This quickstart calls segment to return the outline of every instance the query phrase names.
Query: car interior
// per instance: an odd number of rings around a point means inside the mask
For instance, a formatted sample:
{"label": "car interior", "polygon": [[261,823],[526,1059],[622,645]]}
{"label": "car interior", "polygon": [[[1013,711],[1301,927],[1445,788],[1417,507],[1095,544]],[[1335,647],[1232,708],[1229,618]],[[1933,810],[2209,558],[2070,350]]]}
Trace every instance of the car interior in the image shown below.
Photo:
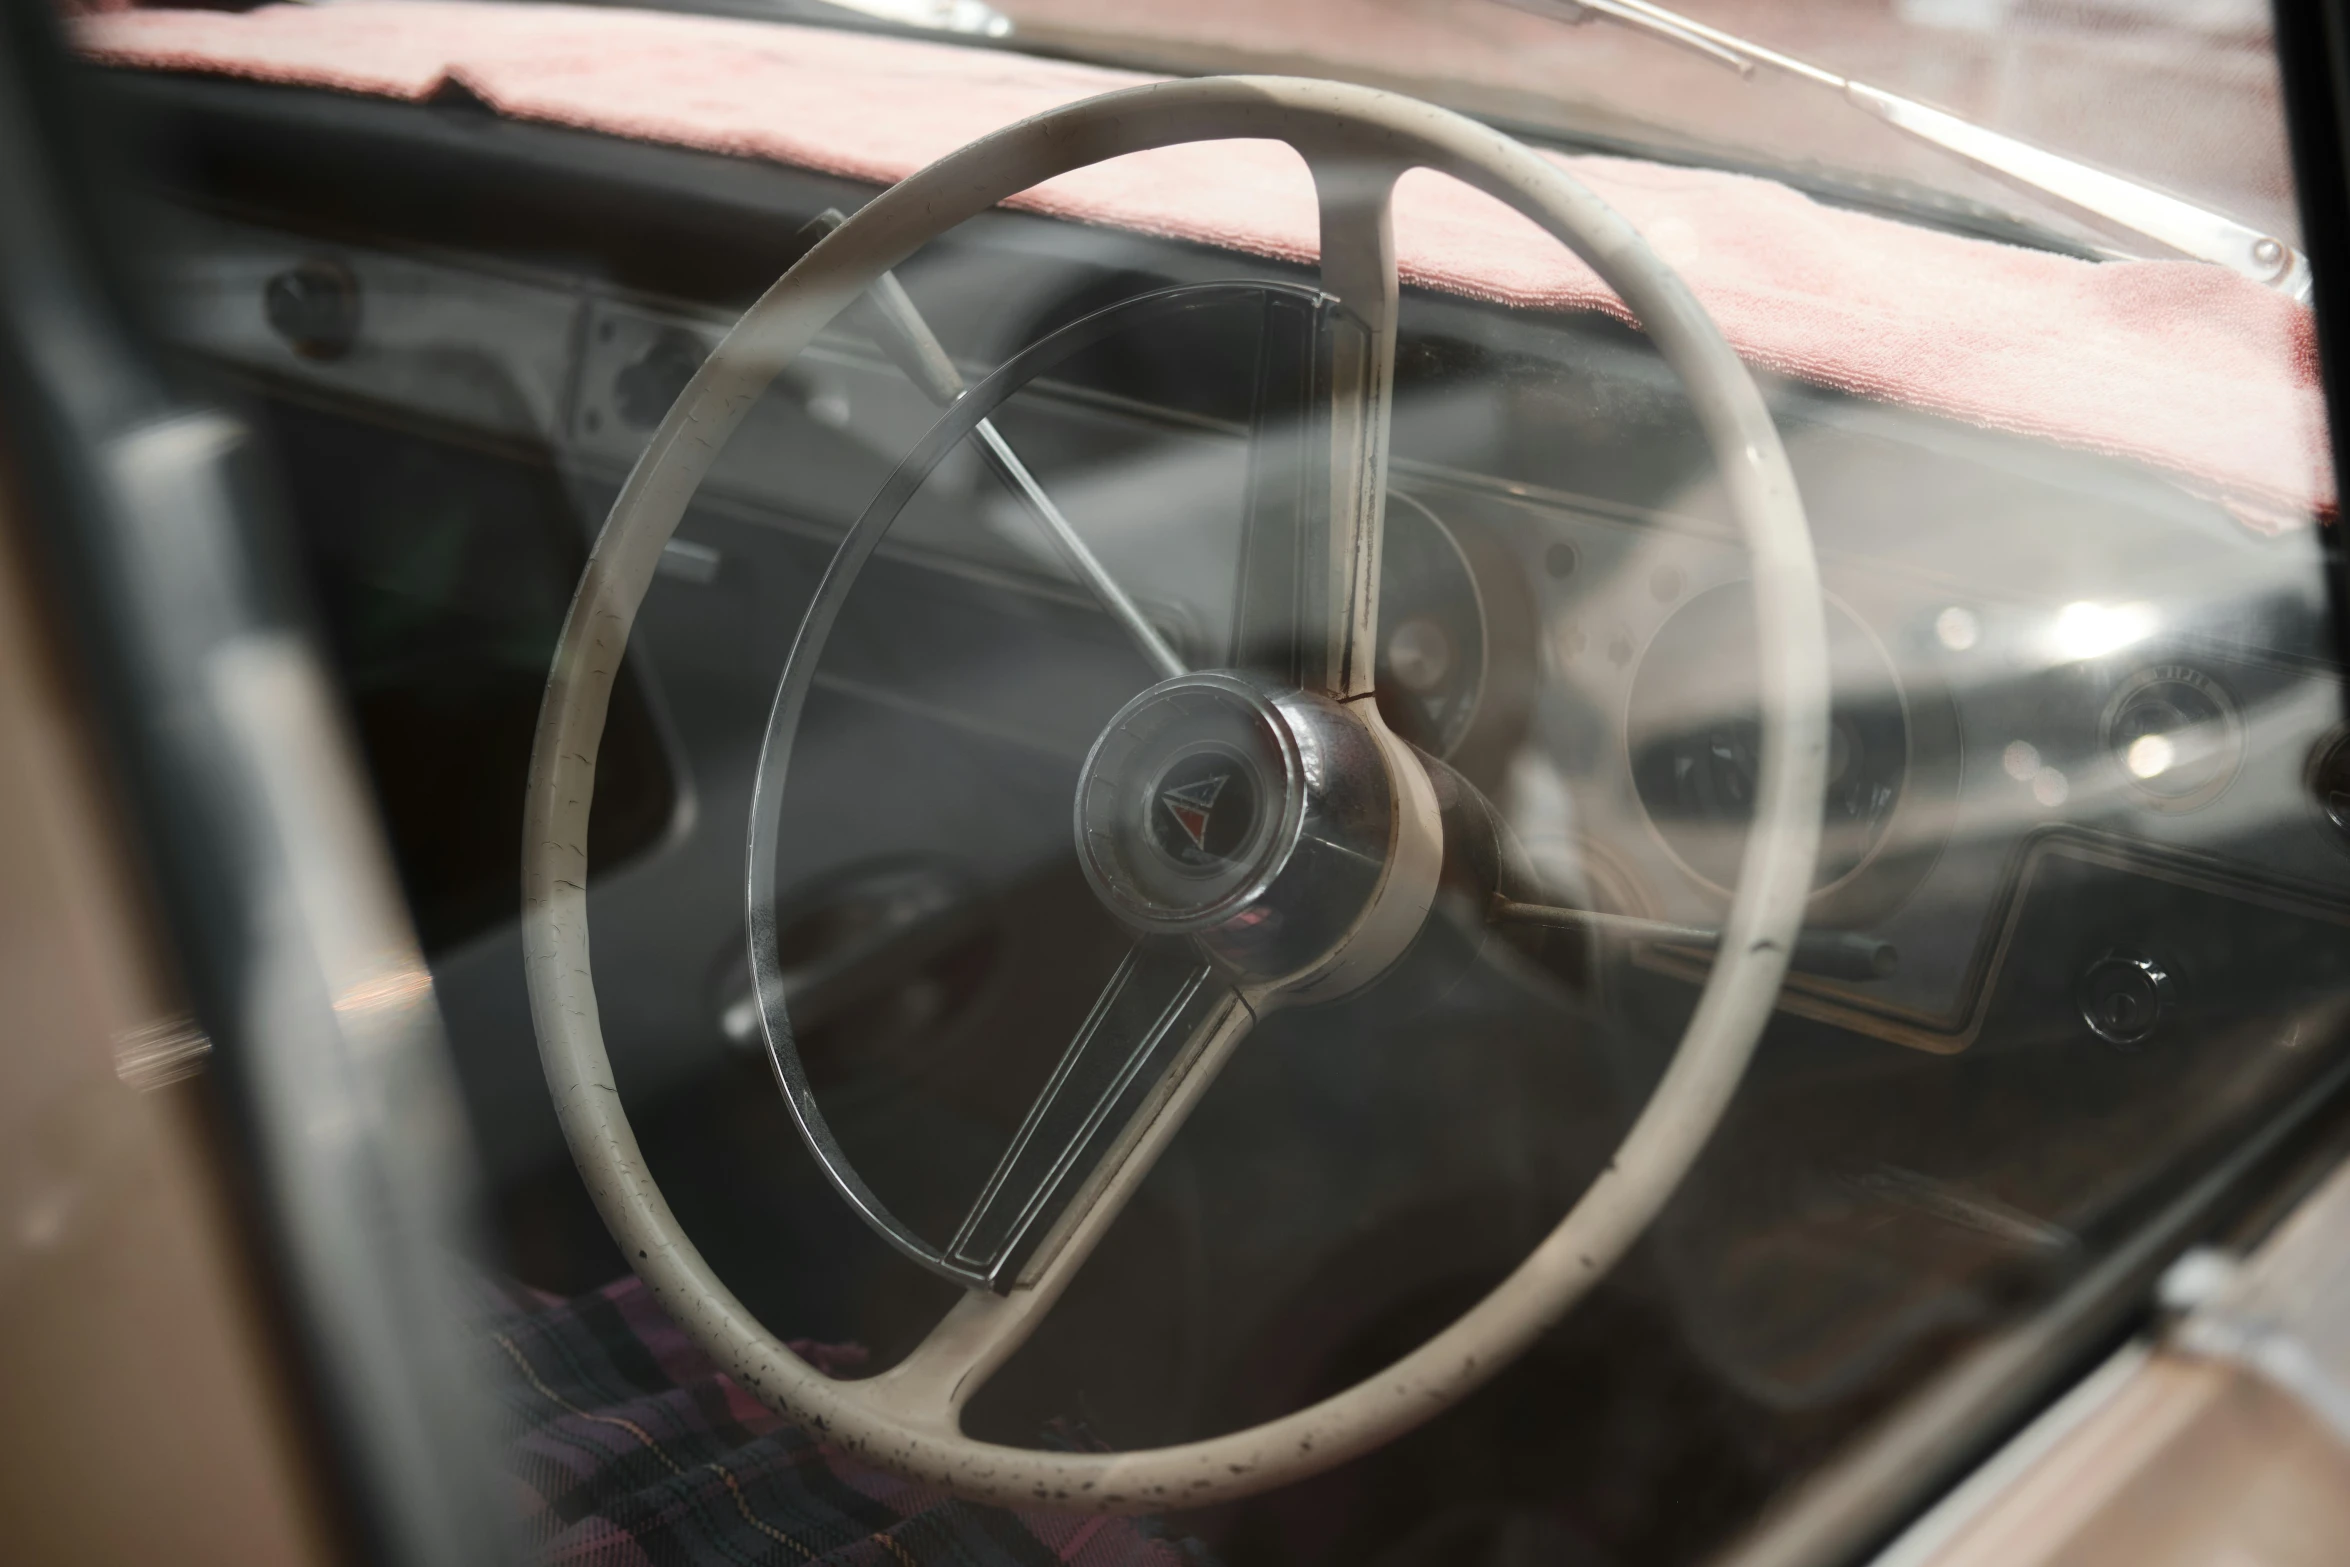
{"label": "car interior", "polygon": [[[2074,1360],[2143,1320],[2143,1281],[2193,1235],[2258,1222],[2251,1161],[2330,1136],[2350,1066],[2350,729],[2316,523],[2288,501],[2101,443],[1750,359],[1816,551],[1828,687],[1818,851],[1785,977],[1736,1095],[1645,1234],[1512,1364],[1390,1443],[1290,1485],[1157,1513],[1163,1538],[1226,1563],[1692,1563],[1720,1559],[1986,1351],[2082,1305]],[[647,1171],[714,1274],[779,1339],[899,1362],[971,1286],[950,1268],[1025,1144],[1038,1096],[1138,959],[1086,839],[1082,781],[1167,670],[1237,669],[1255,657],[1248,572],[1303,386],[1337,328],[1315,259],[1053,211],[1049,202],[987,209],[922,246],[780,368],[659,548],[603,718],[585,863],[601,1036]],[[1366,1381],[1476,1306],[1613,1170],[1723,959],[1763,794],[1771,629],[1737,495],[1681,370],[1623,309],[1543,309],[1405,272],[1395,319],[1372,700],[1455,813],[1484,810],[1493,866],[1461,893],[1451,834],[1429,934],[1376,983],[1259,1015],[1043,1323],[962,1416],[973,1439],[1069,1454],[1169,1448],[1270,1421]],[[354,732],[437,1000],[483,1192],[485,1270],[551,1299],[595,1292],[638,1266],[599,1213],[548,1088],[527,965],[525,800],[557,645],[599,532],[743,313],[891,182],[511,113],[459,77],[407,99],[242,71],[101,57],[75,66],[132,177],[137,277],[173,367],[255,432],[304,600]],[[2073,239],[1813,189],[1806,207],[2097,272]],[[1222,775],[1162,773],[1150,831],[1178,864],[1212,862]],[[849,35],[874,49],[989,51],[887,28]],[[1623,148],[1550,130],[1545,147],[1623,161]],[[889,1216],[860,1214],[837,1163]]]}

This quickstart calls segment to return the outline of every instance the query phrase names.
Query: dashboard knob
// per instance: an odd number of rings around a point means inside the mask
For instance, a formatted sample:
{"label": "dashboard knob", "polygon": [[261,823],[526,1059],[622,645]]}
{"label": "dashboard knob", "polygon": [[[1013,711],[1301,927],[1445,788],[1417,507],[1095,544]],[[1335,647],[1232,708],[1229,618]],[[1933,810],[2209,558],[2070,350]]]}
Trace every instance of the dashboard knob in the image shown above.
{"label": "dashboard knob", "polygon": [[2339,843],[2350,847],[2350,728],[2338,726],[2322,740],[2312,756],[2305,780],[2314,803]]}
{"label": "dashboard knob", "polygon": [[663,330],[633,362],[619,372],[613,383],[613,404],[623,423],[635,430],[650,431],[658,427],[674,402],[681,396],[706,357],[706,344],[690,332],[675,328]]}
{"label": "dashboard knob", "polygon": [[2176,985],[2170,973],[2158,960],[2137,953],[2109,952],[2086,967],[2076,991],[2082,1019],[2099,1038],[2120,1049],[2133,1051],[2148,1042],[2176,1008]]}
{"label": "dashboard knob", "polygon": [[272,275],[264,289],[264,311],[271,329],[300,356],[317,360],[334,360],[344,357],[357,342],[361,319],[361,291],[357,277],[343,262],[315,257]]}

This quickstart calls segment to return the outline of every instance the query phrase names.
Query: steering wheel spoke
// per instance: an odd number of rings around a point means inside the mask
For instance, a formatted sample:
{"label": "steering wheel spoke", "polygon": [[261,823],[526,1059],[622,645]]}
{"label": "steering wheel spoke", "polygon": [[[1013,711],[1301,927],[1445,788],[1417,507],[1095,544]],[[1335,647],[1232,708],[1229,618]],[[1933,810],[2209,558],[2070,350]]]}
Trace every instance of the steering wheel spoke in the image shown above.
{"label": "steering wheel spoke", "polygon": [[960,1262],[969,1236],[1011,1230],[1014,1238],[996,1253],[995,1272],[1014,1281],[1004,1288],[973,1287],[911,1354],[868,1384],[877,1401],[919,1424],[952,1430],[964,1405],[1029,1337],[1107,1232],[1256,1020],[1245,999],[1190,956],[1184,943],[1157,939],[1138,945],[1112,978],[1020,1129],[948,1252]]}
{"label": "steering wheel spoke", "polygon": [[1249,493],[1231,661],[1346,702],[1372,693],[1398,290],[1390,199],[1398,169],[1333,153],[1308,155],[1317,190],[1322,240],[1322,300],[1312,308],[1292,300],[1270,301],[1258,372]]}
{"label": "steering wheel spoke", "polygon": [[1234,992],[1186,941],[1165,938],[1142,941],[1123,960],[1066,1050],[946,1250],[948,1261],[996,1290],[1049,1264],[1071,1228],[1115,1189],[1123,1199],[1133,1182],[1121,1182],[1139,1139],[1202,1063],[1203,1048],[1211,1038],[1235,1040],[1248,1012]]}

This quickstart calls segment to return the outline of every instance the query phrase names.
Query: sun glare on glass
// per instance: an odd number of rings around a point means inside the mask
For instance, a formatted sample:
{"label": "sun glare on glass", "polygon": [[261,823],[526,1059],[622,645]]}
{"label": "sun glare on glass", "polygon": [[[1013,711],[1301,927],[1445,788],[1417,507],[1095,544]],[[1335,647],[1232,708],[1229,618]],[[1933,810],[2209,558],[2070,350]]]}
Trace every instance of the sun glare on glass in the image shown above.
{"label": "sun glare on glass", "polygon": [[2141,780],[2151,780],[2168,771],[2176,760],[2176,750],[2170,738],[2161,734],[2146,734],[2129,743],[2124,758],[2126,767],[2133,776]]}
{"label": "sun glare on glass", "polygon": [[2157,628],[2158,618],[2149,604],[2104,605],[2083,600],[2066,605],[2058,612],[2051,632],[2055,653],[2067,661],[2099,658],[2147,639]]}

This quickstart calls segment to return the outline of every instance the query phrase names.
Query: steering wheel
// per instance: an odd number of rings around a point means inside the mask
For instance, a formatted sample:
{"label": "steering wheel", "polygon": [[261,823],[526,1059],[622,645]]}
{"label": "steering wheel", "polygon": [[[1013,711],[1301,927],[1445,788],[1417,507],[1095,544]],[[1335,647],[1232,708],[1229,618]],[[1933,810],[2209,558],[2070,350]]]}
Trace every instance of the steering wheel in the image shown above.
{"label": "steering wheel", "polygon": [[[1689,291],[1622,219],[1564,172],[1500,133],[1418,101],[1337,82],[1226,77],[1141,86],[1045,113],[970,144],[882,193],[809,251],[741,318],[673,405],[613,506],[564,622],[538,726],[525,813],[525,961],[542,1062],[569,1147],[609,1229],[657,1298],[715,1359],[761,1399],[869,1461],[979,1501],[1097,1511],[1208,1505],[1301,1479],[1401,1434],[1478,1387],[1559,1318],[1638,1238],[1710,1137],[1772,1009],[1812,886],[1823,798],[1829,691],[1821,591],[1804,515],[1779,437],[1751,378]],[[1251,526],[1242,618],[1285,654],[1275,668],[1186,671],[1078,545],[1074,563],[1164,677],[1121,710],[1086,759],[1075,806],[1078,855],[1095,893],[1138,939],[953,1242],[940,1249],[909,1235],[845,1165],[798,1070],[773,952],[772,817],[813,664],[848,586],[912,485],[1021,378],[1001,373],[957,402],[843,541],[802,627],[776,703],[754,816],[750,909],[761,1009],[791,1109],[844,1196],[900,1248],[968,1289],[915,1352],[879,1376],[838,1382],[798,1359],[727,1290],[680,1228],[646,1166],[613,1083],[590,969],[585,852],[598,743],[632,621],[685,507],[752,402],[822,329],[926,241],[1039,182],[1128,152],[1219,139],[1278,139],[1303,156],[1318,192],[1321,256],[1309,469],[1287,517]],[[1390,206],[1395,180],[1414,166],[1446,173],[1511,205],[1571,247],[1623,298],[1685,386],[1752,559],[1763,745],[1756,811],[1719,952],[1670,1066],[1603,1173],[1522,1264],[1468,1313],[1373,1379],[1267,1424],[1178,1446],[1110,1454],[1014,1449],[963,1435],[960,1411],[1050,1309],[1253,1022],[1271,1008],[1353,992],[1397,966],[1427,926],[1458,827],[1460,785],[1387,731],[1370,699],[1398,292]]]}

